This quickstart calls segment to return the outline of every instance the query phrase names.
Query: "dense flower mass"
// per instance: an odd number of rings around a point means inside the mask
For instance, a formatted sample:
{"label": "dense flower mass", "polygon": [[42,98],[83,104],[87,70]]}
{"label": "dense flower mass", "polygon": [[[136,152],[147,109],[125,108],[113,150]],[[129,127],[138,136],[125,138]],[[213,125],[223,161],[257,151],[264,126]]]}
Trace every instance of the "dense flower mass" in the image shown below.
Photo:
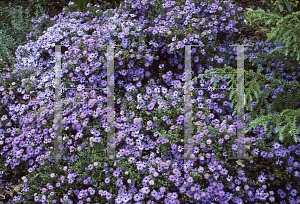
{"label": "dense flower mass", "polygon": [[[215,1],[211,3],[196,1],[126,1],[116,10],[98,11],[98,6],[86,5],[89,9],[86,13],[76,12],[68,12],[64,9],[62,13],[50,19],[52,26],[42,33],[37,29],[48,16],[35,21],[36,25],[33,32],[28,35],[30,42],[17,50],[15,68],[12,72],[8,72],[3,78],[1,106],[6,108],[1,113],[0,134],[1,156],[5,156],[5,167],[14,170],[25,164],[27,173],[22,177],[24,195],[14,197],[19,201],[29,199],[29,202],[53,203],[217,203],[270,203],[300,202],[299,191],[299,145],[284,147],[274,136],[271,141],[263,137],[265,130],[260,126],[253,130],[251,135],[245,138],[247,143],[253,145],[247,153],[253,159],[235,162],[226,158],[236,154],[238,147],[236,143],[236,116],[230,115],[233,111],[227,91],[228,86],[227,77],[214,75],[206,79],[200,79],[200,74],[207,70],[228,65],[236,68],[237,48],[230,46],[233,34],[239,31],[235,26],[242,25],[243,20],[234,18],[242,8],[237,8],[229,1]],[[68,50],[62,54],[62,120],[63,138],[59,147],[64,154],[59,162],[50,158],[55,136],[54,109],[55,52],[54,47],[59,44],[65,46]],[[192,45],[192,74],[192,111],[191,120],[196,124],[189,142],[194,143],[190,160],[183,160],[184,148],[184,130],[185,110],[184,95],[186,87],[186,79],[184,71],[185,45]],[[107,93],[107,85],[115,82],[115,146],[116,160],[103,159],[106,155],[108,126]],[[265,47],[272,49],[281,45],[268,42],[260,42],[251,47],[245,47],[245,59],[251,59],[253,52],[266,52]],[[114,47],[114,80],[107,78],[108,59],[107,45],[119,45]],[[251,120],[251,113],[245,113],[245,123]],[[278,59],[276,66],[284,67],[284,63]],[[278,87],[275,94],[282,92],[283,87]],[[217,82],[217,88],[212,86],[212,80]]]}

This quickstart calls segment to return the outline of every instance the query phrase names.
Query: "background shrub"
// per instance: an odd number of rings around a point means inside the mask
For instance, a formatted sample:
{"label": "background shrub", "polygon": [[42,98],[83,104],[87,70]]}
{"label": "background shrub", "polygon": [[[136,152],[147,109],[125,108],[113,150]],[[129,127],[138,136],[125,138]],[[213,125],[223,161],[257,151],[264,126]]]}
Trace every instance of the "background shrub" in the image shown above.
{"label": "background shrub", "polygon": [[25,44],[27,42],[26,35],[31,32],[32,29],[35,23],[31,22],[32,17],[38,18],[45,14],[45,9],[38,4],[35,5],[36,9],[33,15],[28,8],[24,9],[23,5],[13,6],[10,2],[7,7],[2,7],[2,11],[0,14],[0,43],[1,41],[0,48],[0,56],[7,61],[9,61],[8,58],[11,57],[11,58],[15,57],[15,52],[17,48],[21,45]]}
{"label": "background shrub", "polygon": [[272,3],[271,3],[274,7],[274,11],[281,12],[279,13],[283,14],[283,17],[294,12],[300,11],[300,5],[299,0],[271,0]]}

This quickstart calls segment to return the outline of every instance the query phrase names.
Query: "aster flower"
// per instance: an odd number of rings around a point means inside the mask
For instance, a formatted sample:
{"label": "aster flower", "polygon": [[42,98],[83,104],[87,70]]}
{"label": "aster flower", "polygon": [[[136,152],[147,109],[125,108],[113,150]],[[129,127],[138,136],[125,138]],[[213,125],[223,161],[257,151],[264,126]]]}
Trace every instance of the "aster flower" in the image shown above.
{"label": "aster flower", "polygon": [[263,172],[258,178],[259,183],[260,182],[264,182],[266,178],[266,175],[265,177]]}

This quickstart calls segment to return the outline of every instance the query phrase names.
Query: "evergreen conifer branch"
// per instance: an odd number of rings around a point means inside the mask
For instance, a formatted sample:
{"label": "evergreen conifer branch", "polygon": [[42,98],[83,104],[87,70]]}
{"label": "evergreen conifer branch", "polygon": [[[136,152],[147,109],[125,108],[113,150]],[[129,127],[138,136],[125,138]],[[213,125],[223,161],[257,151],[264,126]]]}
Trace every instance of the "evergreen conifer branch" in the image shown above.
{"label": "evergreen conifer branch", "polygon": [[[246,97],[246,110],[249,110],[247,104],[251,104],[253,100],[252,96],[254,95],[257,103],[255,107],[250,106],[252,121],[246,125],[245,134],[252,128],[255,128],[262,124],[269,138],[273,129],[269,130],[268,123],[274,121],[276,128],[275,133],[279,133],[279,138],[284,142],[288,141],[292,138],[295,143],[300,141],[299,137],[297,137],[298,132],[300,132],[300,126],[297,130],[296,121],[300,121],[300,108],[295,109],[295,103],[300,100],[300,93],[289,90],[287,91],[279,97],[274,98],[270,104],[267,100],[267,96],[271,93],[272,90],[280,85],[292,86],[300,88],[300,85],[293,82],[285,82],[273,78],[271,79],[264,75],[260,74],[260,69],[257,69],[256,73],[251,70],[244,70],[245,74],[247,78],[245,86]],[[220,74],[225,75],[231,75],[228,84],[232,83],[231,87],[237,87],[236,74],[234,74],[235,69],[230,66],[223,68],[214,68],[214,72],[207,72],[211,70],[206,70],[204,74],[201,75],[197,78],[212,74],[216,75]],[[229,99],[232,100],[231,106],[232,108],[237,105],[237,101],[236,97],[233,97],[236,91],[232,88],[229,95]],[[267,82],[268,86],[262,91],[261,89]],[[217,82],[213,81],[213,87],[215,87]],[[236,110],[233,111],[232,116],[235,114]],[[282,126],[283,122],[287,125]],[[282,101],[285,97],[286,101]],[[260,96],[257,95],[260,91]],[[250,82],[248,80],[251,76]],[[267,114],[264,114],[265,110]],[[260,112],[260,117],[258,113],[258,112]]]}
{"label": "evergreen conifer branch", "polygon": [[253,11],[250,10],[249,13],[252,13],[251,19],[253,22],[262,20],[267,22],[264,24],[268,25],[273,22],[276,22],[276,27],[270,31],[267,35],[268,36],[267,40],[275,42],[282,42],[287,45],[278,47],[271,51],[270,53],[280,50],[284,52],[286,56],[290,55],[298,60],[300,59],[300,44],[299,46],[300,40],[299,36],[300,30],[300,11],[292,13],[284,17],[281,15],[273,13],[267,13],[255,10]]}

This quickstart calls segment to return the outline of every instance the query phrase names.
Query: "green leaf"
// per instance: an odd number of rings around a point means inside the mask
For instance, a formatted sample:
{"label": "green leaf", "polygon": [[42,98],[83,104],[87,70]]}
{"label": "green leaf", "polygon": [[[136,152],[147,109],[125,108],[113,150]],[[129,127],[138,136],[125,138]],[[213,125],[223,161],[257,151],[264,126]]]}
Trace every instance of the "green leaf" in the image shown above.
{"label": "green leaf", "polygon": [[233,95],[235,92],[235,90],[231,90],[230,92],[229,99],[232,100]]}
{"label": "green leaf", "polygon": [[257,10],[254,11],[257,12],[255,11],[264,13],[266,12],[262,9],[257,9]]}
{"label": "green leaf", "polygon": [[291,5],[290,5],[284,0],[282,1],[285,3],[284,6],[287,11],[291,13],[292,12]]}
{"label": "green leaf", "polygon": [[[250,104],[253,100],[252,96],[251,96],[250,92],[248,93],[249,97],[248,104]],[[252,88],[254,87],[251,87],[251,92],[255,92],[256,91]]]}
{"label": "green leaf", "polygon": [[278,4],[277,4],[279,8],[280,12],[282,12],[284,8],[280,3]]}
{"label": "green leaf", "polygon": [[256,98],[256,102],[259,103],[259,100],[258,93],[260,90],[259,84],[256,90],[253,91],[255,92],[253,92]]}

